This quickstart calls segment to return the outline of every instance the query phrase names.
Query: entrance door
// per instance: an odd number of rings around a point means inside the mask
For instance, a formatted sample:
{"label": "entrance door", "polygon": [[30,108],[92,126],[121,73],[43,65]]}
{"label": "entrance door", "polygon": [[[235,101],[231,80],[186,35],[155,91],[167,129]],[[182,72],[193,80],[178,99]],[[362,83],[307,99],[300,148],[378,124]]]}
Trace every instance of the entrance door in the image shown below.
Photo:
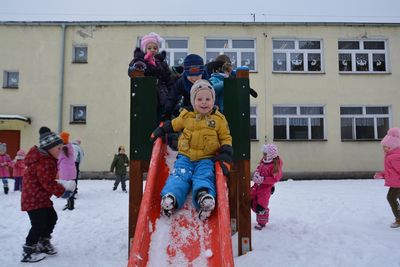
{"label": "entrance door", "polygon": [[20,146],[20,131],[18,130],[0,130],[0,142],[2,143],[6,143],[7,147],[7,154],[9,154],[12,159],[14,159],[18,150],[19,150]]}

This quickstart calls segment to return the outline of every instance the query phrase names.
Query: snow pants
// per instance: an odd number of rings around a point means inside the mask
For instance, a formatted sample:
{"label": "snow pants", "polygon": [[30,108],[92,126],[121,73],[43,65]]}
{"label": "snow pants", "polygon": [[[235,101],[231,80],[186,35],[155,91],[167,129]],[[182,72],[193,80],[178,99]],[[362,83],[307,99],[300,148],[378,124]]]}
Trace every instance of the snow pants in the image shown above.
{"label": "snow pants", "polygon": [[21,177],[14,177],[14,191],[22,191],[22,178],[24,177],[19,176]]}
{"label": "snow pants", "polygon": [[400,197],[400,188],[398,188],[390,187],[387,194],[387,199],[390,205],[395,218],[397,219],[395,220],[400,220],[400,216],[399,203],[398,201]]}
{"label": "snow pants", "polygon": [[[269,220],[269,207],[268,209],[269,202],[271,195],[271,190],[273,186],[274,185],[266,184],[254,184],[251,188],[251,206],[252,210],[256,213],[256,220],[258,224],[263,225],[267,224]],[[257,206],[261,206],[263,209],[263,211],[260,211],[260,208],[257,208]]]}
{"label": "snow pants", "polygon": [[31,228],[26,239],[26,245],[30,246],[36,244],[40,238],[51,238],[51,234],[53,231],[56,224],[58,218],[56,212],[53,207],[44,208],[27,211],[31,222]]}
{"label": "snow pants", "polygon": [[116,180],[115,178],[114,189],[115,187],[116,189],[121,181],[121,184],[122,190],[126,190],[126,176],[128,175],[124,174],[116,174]]}
{"label": "snow pants", "polygon": [[179,209],[183,206],[190,189],[192,189],[192,203],[198,211],[199,207],[196,199],[197,193],[201,190],[205,190],[215,198],[216,197],[215,176],[214,162],[210,159],[204,159],[196,161],[192,161],[186,156],[178,154],[177,158],[174,164],[174,169],[170,174],[161,192],[161,196],[171,193],[175,196],[177,203],[177,208]]}

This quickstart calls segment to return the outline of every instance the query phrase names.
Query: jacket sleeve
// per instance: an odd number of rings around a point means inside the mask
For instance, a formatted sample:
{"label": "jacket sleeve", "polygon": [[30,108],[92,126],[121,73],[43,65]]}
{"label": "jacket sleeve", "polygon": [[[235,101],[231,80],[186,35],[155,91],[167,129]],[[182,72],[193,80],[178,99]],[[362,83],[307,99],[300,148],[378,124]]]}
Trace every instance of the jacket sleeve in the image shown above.
{"label": "jacket sleeve", "polygon": [[283,176],[282,169],[282,162],[280,158],[279,163],[278,171],[277,173],[273,173],[273,168],[269,168],[269,171],[267,171],[264,177],[265,177],[263,184],[273,185],[279,181],[282,177]]}
{"label": "jacket sleeve", "polygon": [[394,174],[392,175],[399,176],[400,176],[400,156],[396,156],[396,157],[391,158],[389,162],[390,166],[390,172]]}
{"label": "jacket sleeve", "polygon": [[117,155],[115,155],[112,162],[110,169],[110,172],[113,172],[116,166],[117,160]]}
{"label": "jacket sleeve", "polygon": [[174,110],[174,109],[178,102],[182,94],[183,82],[183,76],[177,80],[173,85],[170,90],[168,94],[168,97],[165,106],[165,113],[170,116]]}
{"label": "jacket sleeve", "polygon": [[216,77],[212,75],[209,80],[209,81],[212,85],[214,89],[217,96],[220,96],[222,93],[224,88],[224,84],[223,80],[219,79]]}
{"label": "jacket sleeve", "polygon": [[178,132],[182,130],[184,127],[185,122],[186,118],[186,114],[187,115],[189,111],[185,109],[182,109],[182,110],[177,118],[173,119],[171,122],[172,128],[174,132]]}
{"label": "jacket sleeve", "polygon": [[65,192],[65,188],[60,184],[56,182],[55,178],[57,174],[57,163],[52,160],[48,159],[43,162],[43,164],[38,165],[36,171],[37,171],[37,175],[39,182],[46,191],[58,197],[59,197]]}

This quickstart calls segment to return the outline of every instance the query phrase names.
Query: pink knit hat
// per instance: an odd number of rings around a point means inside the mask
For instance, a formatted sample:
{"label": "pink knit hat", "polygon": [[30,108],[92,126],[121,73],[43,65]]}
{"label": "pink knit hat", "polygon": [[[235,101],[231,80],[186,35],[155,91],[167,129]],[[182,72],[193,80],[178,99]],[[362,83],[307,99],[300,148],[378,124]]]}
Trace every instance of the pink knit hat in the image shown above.
{"label": "pink knit hat", "polygon": [[389,147],[393,149],[394,148],[400,147],[400,128],[390,128],[388,131],[386,136],[382,139],[381,143],[384,147],[385,146]]}
{"label": "pink knit hat", "polygon": [[141,38],[140,47],[141,45],[141,50],[144,52],[146,52],[146,48],[149,43],[153,43],[157,45],[158,47],[159,48],[163,39],[156,33],[152,32],[146,35]]}
{"label": "pink knit hat", "polygon": [[278,157],[278,147],[276,145],[272,144],[264,144],[263,147],[263,153],[266,153],[267,155],[267,162],[269,162],[273,160],[274,158]]}

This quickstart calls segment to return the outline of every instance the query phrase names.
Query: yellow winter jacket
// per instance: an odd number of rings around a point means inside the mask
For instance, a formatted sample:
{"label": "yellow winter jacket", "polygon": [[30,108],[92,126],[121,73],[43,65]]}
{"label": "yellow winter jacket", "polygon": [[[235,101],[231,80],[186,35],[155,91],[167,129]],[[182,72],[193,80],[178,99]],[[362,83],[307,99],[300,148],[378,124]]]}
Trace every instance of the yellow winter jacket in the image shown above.
{"label": "yellow winter jacket", "polygon": [[232,146],[232,139],[227,122],[223,114],[216,109],[213,109],[209,114],[205,115],[192,111],[183,108],[179,116],[171,121],[172,127],[175,132],[182,131],[178,141],[178,147],[179,153],[189,157],[191,161],[196,161],[202,159],[214,157],[221,146],[226,145]]}

